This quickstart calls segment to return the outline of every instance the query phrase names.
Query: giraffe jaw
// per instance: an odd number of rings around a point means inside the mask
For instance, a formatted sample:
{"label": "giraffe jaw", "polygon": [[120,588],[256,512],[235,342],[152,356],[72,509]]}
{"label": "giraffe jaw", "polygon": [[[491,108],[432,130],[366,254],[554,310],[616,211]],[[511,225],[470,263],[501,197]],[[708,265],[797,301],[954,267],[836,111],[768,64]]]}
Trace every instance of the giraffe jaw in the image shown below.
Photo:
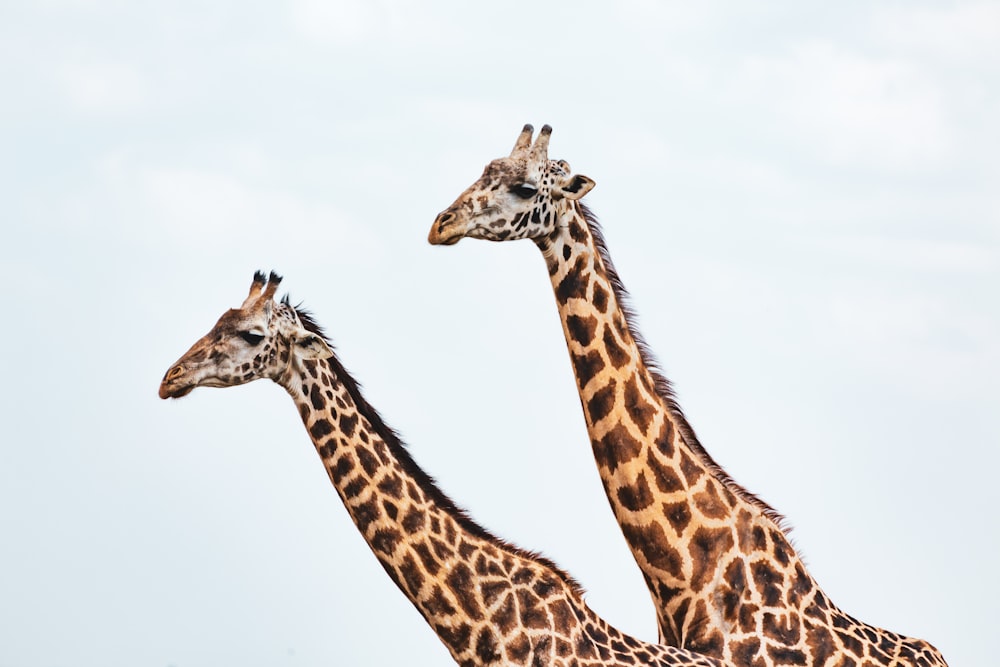
{"label": "giraffe jaw", "polygon": [[195,385],[176,387],[169,387],[165,382],[160,385],[158,394],[161,399],[165,399],[172,398],[176,399],[185,396],[195,389]]}
{"label": "giraffe jaw", "polygon": [[[244,383],[230,381],[214,376],[192,377],[192,372],[177,376],[176,371],[171,370],[164,378],[160,385],[158,394],[161,399],[176,398],[184,397],[198,387],[213,387],[224,388]],[[173,372],[174,376],[170,377]]]}
{"label": "giraffe jaw", "polygon": [[[475,221],[468,223],[463,223],[459,221],[450,221],[440,222],[436,221],[432,227],[427,239],[431,245],[438,245],[449,246],[454,245],[464,238],[469,238],[497,242],[516,239],[521,237],[513,236],[493,230],[483,225],[475,224]],[[476,217],[492,211],[492,209],[476,215]]]}

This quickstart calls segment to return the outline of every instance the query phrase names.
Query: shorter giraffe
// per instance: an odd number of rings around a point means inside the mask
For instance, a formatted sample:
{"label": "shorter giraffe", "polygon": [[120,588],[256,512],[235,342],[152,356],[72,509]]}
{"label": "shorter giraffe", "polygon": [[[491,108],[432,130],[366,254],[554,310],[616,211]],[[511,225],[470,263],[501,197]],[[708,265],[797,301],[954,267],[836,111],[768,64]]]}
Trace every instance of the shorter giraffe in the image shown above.
{"label": "shorter giraffe", "polygon": [[344,369],[318,325],[306,311],[273,298],[281,277],[257,272],[243,306],[225,312],[213,328],[168,370],[159,388],[160,398],[179,398],[199,386],[229,387],[268,377],[282,386],[292,397],[329,476],[359,531],[391,578],[436,632],[457,663],[464,666],[638,666],[723,667],[721,662],[677,648],[643,642],[618,631],[590,610],[576,581],[549,561],[492,536],[454,505],[415,462],[394,432],[364,399],[355,380]]}

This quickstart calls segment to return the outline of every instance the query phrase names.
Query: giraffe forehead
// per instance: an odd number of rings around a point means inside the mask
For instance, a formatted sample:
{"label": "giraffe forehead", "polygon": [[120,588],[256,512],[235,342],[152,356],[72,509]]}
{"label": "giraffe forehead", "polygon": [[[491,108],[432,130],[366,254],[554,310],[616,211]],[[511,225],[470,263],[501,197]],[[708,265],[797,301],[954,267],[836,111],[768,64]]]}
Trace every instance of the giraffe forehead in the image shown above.
{"label": "giraffe forehead", "polygon": [[221,316],[215,327],[215,332],[225,335],[248,329],[249,327],[262,323],[263,318],[254,313],[236,309],[230,309]]}
{"label": "giraffe forehead", "polygon": [[233,308],[222,315],[215,327],[216,332],[224,336],[235,334],[245,331],[253,330],[258,333],[264,334],[271,328],[276,321],[273,314],[269,317],[267,312],[262,308],[242,310]]}
{"label": "giraffe forehead", "polygon": [[531,181],[548,176],[555,177],[566,177],[569,173],[569,165],[563,160],[548,160],[544,162],[531,162],[522,158],[500,158],[489,163],[485,169],[481,181],[485,187],[495,182],[508,186],[521,184],[527,181]]}
{"label": "giraffe forehead", "polygon": [[292,308],[284,304],[279,304],[269,313],[263,308],[241,309],[230,309],[221,316],[215,326],[215,332],[225,335],[253,329],[284,331],[297,325],[299,320]]}
{"label": "giraffe forehead", "polygon": [[503,158],[491,161],[485,169],[481,180],[487,184],[497,182],[507,185],[512,185],[521,183],[535,171],[526,159]]}

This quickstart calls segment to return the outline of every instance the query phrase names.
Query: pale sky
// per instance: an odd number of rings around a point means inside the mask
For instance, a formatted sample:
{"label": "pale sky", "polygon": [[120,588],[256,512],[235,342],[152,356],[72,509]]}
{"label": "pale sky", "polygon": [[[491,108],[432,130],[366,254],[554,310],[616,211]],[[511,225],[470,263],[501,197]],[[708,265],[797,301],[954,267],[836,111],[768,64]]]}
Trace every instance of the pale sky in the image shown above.
{"label": "pale sky", "polygon": [[995,658],[1000,444],[1000,128],[1000,4],[963,2],[720,3],[442,2],[131,3],[79,0],[12,1],[0,5],[0,266],[4,267],[0,449],[0,667],[450,665],[448,652],[376,562],[335,495],[289,397],[272,383],[197,392],[178,402],[159,401],[155,391],[167,366],[244,296],[254,269],[276,270],[325,327],[368,397],[450,496],[497,535],[553,558],[583,583],[591,608],[628,633],[655,640],[653,607],[601,490],[542,258],[529,242],[432,248],[425,241],[432,220],[496,158],[507,154],[524,122],[555,127],[549,151],[598,183],[585,200],[599,217],[646,337],[703,444],[734,478],[787,516],[794,541],[827,595],[853,617],[935,643],[953,667],[990,664]]}

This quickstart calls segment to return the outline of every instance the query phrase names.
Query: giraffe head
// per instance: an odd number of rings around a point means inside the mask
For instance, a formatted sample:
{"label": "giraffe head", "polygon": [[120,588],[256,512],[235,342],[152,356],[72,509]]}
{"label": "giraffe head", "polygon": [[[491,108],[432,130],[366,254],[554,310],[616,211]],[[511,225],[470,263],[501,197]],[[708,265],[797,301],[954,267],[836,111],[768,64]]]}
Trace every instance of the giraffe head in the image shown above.
{"label": "giraffe head", "polygon": [[255,275],[248,295],[240,308],[229,310],[222,315],[211,331],[195,343],[166,373],[159,388],[159,396],[164,399],[182,397],[197,387],[227,387],[245,383],[266,377],[276,382],[305,360],[327,358],[334,354],[322,336],[306,327],[295,309],[285,301],[275,301],[274,296],[282,278],[273,272],[268,277],[258,271]]}
{"label": "giraffe head", "polygon": [[572,174],[568,162],[548,159],[547,152],[552,127],[545,125],[532,145],[533,126],[525,124],[509,157],[494,160],[487,165],[481,177],[473,184],[447,209],[439,214],[433,224],[428,240],[433,245],[451,245],[466,237],[497,241],[514,240],[524,238],[541,239],[556,233],[564,209],[594,188],[595,182],[586,176]]}

